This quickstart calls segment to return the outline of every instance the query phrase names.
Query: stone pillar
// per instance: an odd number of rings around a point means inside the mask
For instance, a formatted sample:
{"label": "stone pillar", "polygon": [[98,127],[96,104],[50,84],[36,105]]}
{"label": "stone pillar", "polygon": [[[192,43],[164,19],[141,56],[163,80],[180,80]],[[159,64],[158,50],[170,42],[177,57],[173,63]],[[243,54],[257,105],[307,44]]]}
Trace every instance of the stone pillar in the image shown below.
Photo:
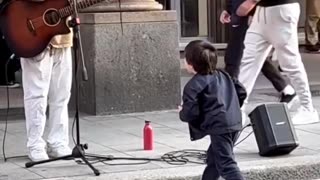
{"label": "stone pillar", "polygon": [[136,11],[145,11],[158,10],[162,10],[163,8],[163,6],[159,3],[154,0],[112,0],[115,2],[104,2],[100,3],[88,8],[85,9],[81,12],[97,12],[95,13],[102,12],[118,12],[123,11],[121,12]]}
{"label": "stone pillar", "polygon": [[180,67],[178,41],[178,30],[177,15],[175,11],[162,11],[162,6],[153,0],[121,0],[122,4],[121,9],[122,13],[116,11],[117,3],[108,5],[103,3],[85,10],[81,12],[81,29],[85,60],[89,76],[89,81],[80,83],[81,88],[80,95],[80,107],[81,111],[91,114],[98,115],[153,111],[175,109],[177,104],[181,103],[180,96]]}

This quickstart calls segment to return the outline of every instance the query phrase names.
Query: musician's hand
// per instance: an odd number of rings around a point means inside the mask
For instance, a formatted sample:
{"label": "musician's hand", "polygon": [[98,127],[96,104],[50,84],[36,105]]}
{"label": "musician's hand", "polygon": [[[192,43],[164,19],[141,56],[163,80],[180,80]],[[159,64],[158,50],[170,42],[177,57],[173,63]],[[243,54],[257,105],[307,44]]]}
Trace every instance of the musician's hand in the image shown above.
{"label": "musician's hand", "polygon": [[178,111],[179,113],[182,109],[182,106],[180,104],[178,107]]}
{"label": "musician's hand", "polygon": [[223,24],[227,24],[231,22],[231,15],[225,10],[221,13],[220,18],[220,22]]}

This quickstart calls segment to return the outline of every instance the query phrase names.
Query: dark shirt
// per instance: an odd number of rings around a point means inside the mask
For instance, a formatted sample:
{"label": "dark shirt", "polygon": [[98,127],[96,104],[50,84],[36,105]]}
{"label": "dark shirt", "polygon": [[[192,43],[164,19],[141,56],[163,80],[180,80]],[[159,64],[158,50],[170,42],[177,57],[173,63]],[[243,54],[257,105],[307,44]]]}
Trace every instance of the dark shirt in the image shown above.
{"label": "dark shirt", "polygon": [[[266,7],[281,5],[285,4],[296,3],[299,1],[297,0],[261,0],[258,4],[259,6]],[[227,0],[226,5],[226,10],[227,10],[229,14],[235,14],[235,13],[238,8],[245,0]],[[255,10],[255,7],[249,14],[249,16],[252,16],[254,14]]]}
{"label": "dark shirt", "polygon": [[183,97],[183,104],[182,109],[180,112],[180,119],[185,122],[188,122],[190,130],[191,140],[197,140],[207,135],[218,134],[223,134],[241,130],[242,126],[241,112],[240,107],[246,97],[246,92],[243,86],[236,80],[232,80],[230,76],[225,72],[218,70],[213,75],[196,75],[188,82],[184,88]]}
{"label": "dark shirt", "polygon": [[299,1],[297,0],[261,0],[258,4],[259,6],[266,7],[281,5],[285,4],[296,3]]}
{"label": "dark shirt", "polygon": [[235,13],[237,9],[240,5],[241,3],[245,1],[246,0],[227,0],[226,3],[226,9],[229,14],[235,14]]}

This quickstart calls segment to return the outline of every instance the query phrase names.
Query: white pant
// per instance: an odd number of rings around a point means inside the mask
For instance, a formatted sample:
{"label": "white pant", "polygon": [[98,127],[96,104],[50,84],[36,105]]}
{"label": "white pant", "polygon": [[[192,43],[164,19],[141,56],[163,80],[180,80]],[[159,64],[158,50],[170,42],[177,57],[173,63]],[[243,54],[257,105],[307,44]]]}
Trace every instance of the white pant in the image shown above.
{"label": "white pant", "polygon": [[26,118],[27,138],[27,146],[29,149],[44,148],[46,144],[42,137],[44,132],[46,120],[46,109],[49,105],[49,114],[48,123],[49,133],[47,143],[52,147],[57,147],[63,145],[68,145],[69,140],[68,135],[68,103],[70,98],[70,94],[72,81],[72,63],[71,48],[58,49],[52,48],[51,51],[48,47],[44,52],[33,58],[22,58],[21,61],[23,79],[24,99],[24,105]]}
{"label": "white pant", "polygon": [[269,7],[262,7],[258,6],[251,25],[247,32],[245,40],[245,48],[240,68],[239,80],[246,88],[248,95],[251,93],[256,80],[259,73],[268,54],[273,46],[277,54],[277,58],[281,68],[288,76],[300,99],[301,105],[312,112],[313,108],[307,75],[299,52],[297,27],[300,14],[300,5],[296,3],[282,5]]}

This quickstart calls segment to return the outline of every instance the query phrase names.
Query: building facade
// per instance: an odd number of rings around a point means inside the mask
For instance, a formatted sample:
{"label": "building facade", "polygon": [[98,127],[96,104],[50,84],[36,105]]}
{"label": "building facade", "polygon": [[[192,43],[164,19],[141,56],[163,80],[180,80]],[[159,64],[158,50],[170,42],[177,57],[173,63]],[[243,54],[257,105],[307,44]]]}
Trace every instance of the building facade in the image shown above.
{"label": "building facade", "polygon": [[[179,26],[180,44],[185,44],[194,39],[207,39],[215,43],[222,44],[227,42],[228,38],[228,27],[219,23],[219,17],[226,4],[226,0],[156,0],[163,4],[165,9],[170,10],[176,10],[178,15],[179,22]],[[305,14],[305,0],[299,0],[301,5],[301,12],[299,28],[303,31]]]}

